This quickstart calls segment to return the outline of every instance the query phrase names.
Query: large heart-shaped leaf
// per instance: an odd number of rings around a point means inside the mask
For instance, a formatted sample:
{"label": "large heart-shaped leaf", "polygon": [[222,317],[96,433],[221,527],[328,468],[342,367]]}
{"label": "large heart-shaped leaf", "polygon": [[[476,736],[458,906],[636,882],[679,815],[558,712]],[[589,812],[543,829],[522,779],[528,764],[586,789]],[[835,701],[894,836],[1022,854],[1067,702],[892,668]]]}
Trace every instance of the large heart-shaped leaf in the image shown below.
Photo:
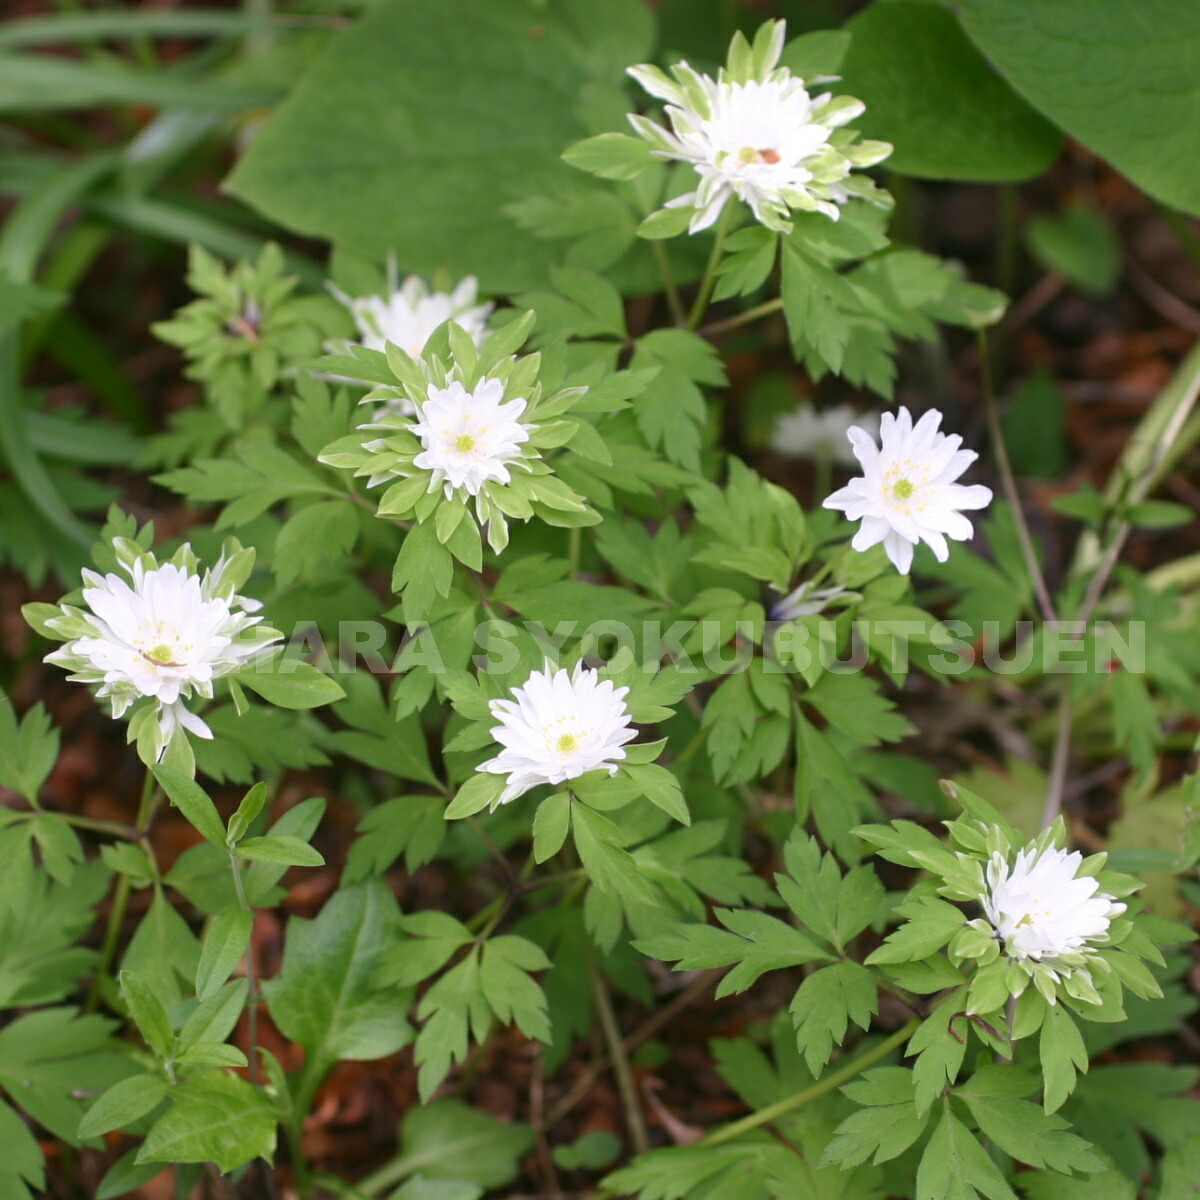
{"label": "large heart-shaped leaf", "polygon": [[1200,212],[1200,5],[1172,0],[1106,0],[1099,4],[1073,0],[959,0],[958,16],[972,40],[1025,99],[1062,129],[1105,158],[1153,197],[1195,215]]}
{"label": "large heart-shaped leaf", "polygon": [[946,8],[926,0],[894,0],[875,4],[847,23],[853,39],[839,70],[842,80],[836,88],[864,101],[868,111],[855,123],[867,136],[892,142],[895,148],[886,165],[899,172],[924,178],[997,182],[1024,179],[1044,172],[1056,156],[1062,141],[1056,130],[1012,90],[990,67]]}
{"label": "large heart-shaped leaf", "polygon": [[533,195],[553,195],[590,184],[559,157],[568,145],[592,132],[579,114],[587,89],[620,84],[624,66],[646,59],[653,45],[653,19],[641,0],[459,0],[380,0],[359,22],[335,39],[268,123],[227,183],[233,192],[287,226],[380,258],[393,251],[404,269],[430,274],[441,268],[478,276],[485,290],[509,292],[545,281],[548,265],[562,258],[562,246],[519,228],[502,213],[505,206]]}

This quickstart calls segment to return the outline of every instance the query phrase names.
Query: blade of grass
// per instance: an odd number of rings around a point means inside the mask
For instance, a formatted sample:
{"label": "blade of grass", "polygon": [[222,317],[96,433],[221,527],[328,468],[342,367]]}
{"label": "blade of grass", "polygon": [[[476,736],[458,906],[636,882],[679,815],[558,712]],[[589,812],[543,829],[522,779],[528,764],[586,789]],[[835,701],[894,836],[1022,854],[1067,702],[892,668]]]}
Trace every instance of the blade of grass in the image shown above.
{"label": "blade of grass", "polygon": [[[92,536],[67,505],[52,482],[31,440],[19,388],[18,331],[12,330],[0,336],[0,448],[21,491],[50,524],[74,542],[87,546]],[[66,168],[29,194],[12,214],[0,237],[0,270],[17,282],[31,282],[37,262],[64,213],[113,168],[115,156],[95,155]]]}
{"label": "blade of grass", "polygon": [[[172,37],[239,37],[262,29],[263,17],[257,13],[219,12],[195,9],[191,10],[81,12],[48,16],[28,17],[7,22],[0,30],[0,47],[9,48],[100,40]],[[268,18],[268,26],[279,29],[321,27],[332,24],[330,19],[282,14]]]}
{"label": "blade of grass", "polygon": [[216,81],[211,77],[198,78],[171,71],[137,71],[97,65],[88,62],[31,54],[0,54],[0,111],[12,112],[53,110],[112,104],[134,104],[158,107],[187,107],[202,111],[232,112],[271,106],[282,96],[278,88],[238,86]]}

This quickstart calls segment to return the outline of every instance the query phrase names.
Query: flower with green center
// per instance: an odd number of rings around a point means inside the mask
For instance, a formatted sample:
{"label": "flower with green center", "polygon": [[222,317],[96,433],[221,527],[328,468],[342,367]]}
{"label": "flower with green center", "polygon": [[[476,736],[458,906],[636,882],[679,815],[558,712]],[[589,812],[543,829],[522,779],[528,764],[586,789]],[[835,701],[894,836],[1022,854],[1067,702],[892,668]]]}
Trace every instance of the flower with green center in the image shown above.
{"label": "flower with green center", "polygon": [[519,447],[529,439],[529,430],[518,421],[526,406],[523,400],[504,401],[503,382],[485,377],[469,392],[459,381],[452,381],[446,388],[430,388],[427,399],[419,408],[419,421],[412,426],[412,432],[420,439],[424,449],[414,459],[414,465],[432,472],[434,485],[442,483],[447,497],[457,488],[474,497],[489,479],[506,484],[510,479],[510,464],[520,461]]}
{"label": "flower with green center", "polygon": [[884,413],[880,427],[880,446],[862,428],[850,427],[847,435],[864,473],[825,499],[823,507],[843,510],[849,519],[863,521],[851,544],[861,552],[882,541],[889,558],[902,574],[910,570],[916,544],[926,541],[940,562],[948,558],[947,538],[967,541],[973,534],[973,526],[960,510],[982,509],[993,499],[990,489],[982,485],[962,486],[955,482],[977,457],[974,452],[961,450],[961,436],[940,434],[941,412],[930,409],[915,425],[907,408],[901,407],[896,415]]}
{"label": "flower with green center", "polygon": [[[366,476],[368,487],[386,485],[379,502],[379,516],[419,523],[436,519],[438,543],[470,566],[484,527],[490,547],[498,554],[508,545],[508,521],[538,518],[552,525],[587,525],[600,519],[581,496],[555,473],[552,459],[577,453],[571,444],[584,419],[571,419],[568,411],[588,390],[585,385],[565,386],[558,364],[547,369],[540,354],[513,354],[532,330],[535,318],[531,311],[503,326],[477,350],[464,331],[450,324],[445,331],[450,355],[433,351],[415,359],[392,345],[377,366],[391,371],[396,382],[374,386],[361,403],[386,405],[387,414],[322,448],[318,461]],[[477,521],[462,520],[469,507]],[[546,373],[557,387],[543,386]]]}
{"label": "flower with green center", "polygon": [[46,624],[68,640],[46,659],[71,671],[71,679],[99,686],[96,695],[109,701],[113,717],[119,717],[140,698],[149,698],[158,713],[155,743],[160,753],[178,726],[204,739],[213,737],[208,725],[184,703],[193,697],[212,698],[214,681],[246,665],[281,635],[260,625],[259,603],[234,594],[239,579],[249,572],[250,554],[236,546],[201,578],[189,547],[184,546],[172,562],[160,565],[134,543],[117,539],[118,560],[130,578],[85,570],[82,597],[86,611],[67,605]]}
{"label": "flower with green center", "polygon": [[489,709],[499,722],[492,730],[492,737],[505,748],[496,756],[480,765],[479,771],[509,776],[498,803],[507,803],[541,783],[557,784],[601,768],[614,775],[619,761],[625,758],[624,744],[636,736],[624,699],[629,689],[599,678],[598,671],[577,664],[573,672],[555,668],[547,661],[542,670],[533,672],[523,685],[513,690],[512,699],[491,700]]}
{"label": "flower with green center", "polygon": [[647,63],[629,68],[629,73],[648,93],[667,102],[668,129],[636,114],[628,119],[659,157],[691,163],[700,179],[697,188],[668,202],[667,208],[691,208],[690,234],[709,228],[734,196],[748,204],[756,220],[773,230],[789,232],[791,210],[818,211],[836,221],[840,204],[854,194],[877,200],[873,184],[850,176],[852,168],[874,165],[891,153],[891,146],[882,142],[856,142],[857,134],[840,128],[865,110],[860,100],[828,94],[810,95],[803,80],[777,64],[784,48],[785,23],[766,22],[750,48],[739,33],[730,51],[730,65],[714,80],[681,62],[667,75]]}

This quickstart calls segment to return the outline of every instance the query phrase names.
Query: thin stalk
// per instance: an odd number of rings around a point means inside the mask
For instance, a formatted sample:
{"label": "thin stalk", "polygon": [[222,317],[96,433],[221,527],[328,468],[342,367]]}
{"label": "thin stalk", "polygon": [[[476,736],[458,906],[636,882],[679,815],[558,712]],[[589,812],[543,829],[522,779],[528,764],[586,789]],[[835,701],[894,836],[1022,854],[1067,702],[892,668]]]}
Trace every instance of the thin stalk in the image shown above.
{"label": "thin stalk", "polygon": [[1006,497],[1012,510],[1021,550],[1030,574],[1038,604],[1043,620],[1056,621],[1056,611],[1036,554],[1008,455],[995,398],[990,367],[988,342],[984,330],[978,332],[980,368],[987,420],[997,468]]}
{"label": "thin stalk", "polygon": [[1066,787],[1073,719],[1073,700],[1068,676],[1061,689],[1058,714],[1058,725],[1046,801],[1041,828],[1048,828],[1060,814]]}
{"label": "thin stalk", "polygon": [[700,285],[687,321],[687,328],[694,331],[698,328],[707,309],[716,283],[716,270],[721,260],[724,242],[732,219],[733,204],[728,200],[718,220],[712,249]]}
{"label": "thin stalk", "polygon": [[764,302],[733,316],[707,324],[698,330],[703,336],[714,337],[783,310],[783,298],[776,298]]}
{"label": "thin stalk", "polygon": [[677,326],[684,326],[686,319],[686,314],[665,246],[660,239],[652,239],[651,243],[663,282],[666,297],[673,324]]}
{"label": "thin stalk", "polygon": [[582,531],[580,526],[574,526],[569,529],[568,552],[568,579],[573,581],[578,579],[580,570],[581,552],[581,541]]}
{"label": "thin stalk", "polygon": [[1158,209],[1161,216],[1171,229],[1176,238],[1196,269],[1200,271],[1200,238],[1188,223],[1186,218],[1181,214],[1163,204],[1158,204]]}
{"label": "thin stalk", "polygon": [[[84,1007],[86,1013],[94,1012],[98,1006],[101,993],[101,983],[111,970],[131,890],[129,877],[122,874],[118,880],[100,951],[100,955]],[[135,832],[138,840],[143,840],[153,812],[153,799],[157,790],[157,781],[147,768],[144,778],[137,813]]]}
{"label": "thin stalk", "polygon": [[57,817],[73,827],[93,832],[100,833],[122,840],[137,842],[141,840],[138,831],[133,827],[119,822],[92,818],[64,813],[55,813]]}
{"label": "thin stalk", "polygon": [[257,1085],[259,1081],[257,1054],[257,1025],[259,997],[257,979],[254,963],[253,928],[253,910],[247,901],[244,888],[239,860],[234,852],[230,851],[229,856],[237,900],[240,907],[252,916],[251,933],[246,952],[246,975],[248,986],[248,1043],[249,1077],[251,1083]]}
{"label": "thin stalk", "polygon": [[811,1086],[710,1134],[701,1139],[696,1145],[711,1146],[722,1144],[775,1120],[836,1089],[888,1055],[911,1037],[921,1023],[920,1018],[914,1018],[872,1049],[838,1070],[827,1075]]}
{"label": "thin stalk", "polygon": [[615,1015],[606,984],[592,956],[588,952],[587,965],[593,995],[612,1065],[630,1138],[637,1153],[645,1153],[649,1148],[649,1139],[627,1052]]}

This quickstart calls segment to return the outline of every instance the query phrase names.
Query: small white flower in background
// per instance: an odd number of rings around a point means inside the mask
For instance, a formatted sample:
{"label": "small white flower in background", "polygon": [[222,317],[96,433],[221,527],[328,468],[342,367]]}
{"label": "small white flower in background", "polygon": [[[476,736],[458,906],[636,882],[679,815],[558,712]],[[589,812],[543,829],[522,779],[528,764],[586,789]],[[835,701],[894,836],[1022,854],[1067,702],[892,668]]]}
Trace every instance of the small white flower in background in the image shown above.
{"label": "small white flower in background", "polygon": [[681,62],[671,69],[672,78],[647,63],[629,68],[628,72],[649,94],[666,101],[670,130],[636,114],[629,116],[634,128],[660,157],[692,163],[701,179],[696,190],[669,201],[667,207],[694,207],[688,231],[693,234],[712,225],[733,196],[746,202],[759,222],[780,233],[790,231],[790,210],[819,211],[836,221],[839,205],[852,195],[876,198],[870,181],[850,179],[851,168],[871,166],[889,155],[892,146],[882,142],[856,142],[857,133],[838,130],[865,110],[861,101],[828,93],[811,96],[803,81],[777,65],[785,43],[785,22],[766,22],[750,48],[738,34],[730,51],[730,64],[715,81]]}
{"label": "small white flower in background", "polygon": [[1089,943],[1107,936],[1111,919],[1125,911],[1126,906],[1100,891],[1096,878],[1077,875],[1083,858],[1079,852],[1032,846],[1020,851],[1012,864],[1000,853],[993,854],[986,871],[988,892],[981,898],[987,916],[1011,958],[1052,964],[1061,956],[1076,956],[1087,950]]}
{"label": "small white flower in background", "polygon": [[770,610],[770,619],[774,621],[792,621],[804,616],[820,614],[832,602],[842,597],[858,595],[842,587],[833,587],[814,590],[812,580],[803,583],[773,604]]}
{"label": "small white flower in background", "polygon": [[851,467],[855,462],[854,452],[847,439],[849,429],[855,425],[873,437],[879,436],[879,415],[874,413],[857,414],[849,405],[843,404],[820,410],[805,401],[793,411],[779,416],[769,444],[772,450],[780,454],[798,458],[823,459]]}
{"label": "small white flower in background", "polygon": [[157,566],[149,554],[121,560],[131,582],[117,575],[84,570],[83,600],[90,612],[63,605],[64,617],[52,619],[48,625],[78,633],[45,660],[72,670],[71,680],[100,685],[96,695],[109,700],[113,717],[121,717],[136,700],[149,697],[157,706],[158,746],[161,751],[178,726],[205,739],[214,736],[204,721],[185,706],[192,697],[212,698],[214,680],[241,668],[281,635],[265,628],[254,629],[263,618],[251,615],[261,604],[235,594],[222,578],[231,561],[224,558],[201,579],[188,564],[192,554],[187,546],[176,557],[183,561]]}
{"label": "small white flower in background", "polygon": [[961,436],[940,434],[941,412],[929,409],[915,425],[907,408],[901,407],[897,415],[882,414],[879,447],[861,427],[851,427],[847,435],[864,473],[826,498],[824,507],[844,511],[848,519],[863,521],[851,544],[861,552],[882,541],[888,557],[903,575],[910,571],[915,545],[924,540],[940,562],[946,561],[949,553],[946,538],[962,542],[973,535],[973,526],[959,511],[984,509],[993,497],[990,489],[981,485],[964,486],[955,482],[977,458],[976,452],[961,450]]}
{"label": "small white flower in background", "polygon": [[431,489],[441,483],[448,498],[458,488],[476,497],[484,483],[490,480],[508,484],[511,463],[522,461],[518,447],[529,439],[529,428],[518,422],[527,405],[520,399],[504,402],[504,386],[501,381],[484,377],[469,392],[459,381],[452,381],[444,388],[430,387],[426,401],[419,406],[419,420],[410,427],[425,448],[413,460],[415,466],[432,472]]}
{"label": "small white flower in background", "polygon": [[[389,296],[350,297],[332,285],[330,289],[339,301],[349,309],[358,328],[360,343],[368,349],[383,352],[388,342],[395,344],[413,359],[420,358],[433,332],[451,318],[480,346],[488,335],[487,321],[494,307],[491,303],[477,304],[478,284],[474,276],[465,277],[451,293],[435,291],[419,276],[409,275],[398,288],[394,276],[394,264],[389,264]],[[376,420],[392,414],[409,416],[415,413],[413,402],[400,397],[376,406],[373,413]]]}
{"label": "small white flower in background", "polygon": [[507,803],[539,784],[557,784],[603,767],[611,775],[617,771],[616,763],[625,758],[624,744],[636,736],[624,700],[629,688],[615,688],[611,680],[600,680],[598,672],[576,664],[573,673],[546,663],[541,671],[534,671],[524,684],[514,689],[512,700],[491,700],[489,708],[500,723],[491,730],[493,738],[505,748],[495,757],[481,764],[478,770],[509,777],[498,803]]}
{"label": "small white flower in background", "polygon": [[423,279],[412,274],[397,288],[393,287],[389,297],[371,296],[352,298],[334,289],[334,293],[350,310],[358,327],[361,343],[369,349],[383,351],[387,342],[392,342],[414,358],[420,357],[432,333],[447,320],[453,319],[470,335],[477,345],[481,345],[487,333],[487,320],[493,308],[492,304],[477,304],[478,284],[474,277],[465,277],[451,293],[433,291]]}

